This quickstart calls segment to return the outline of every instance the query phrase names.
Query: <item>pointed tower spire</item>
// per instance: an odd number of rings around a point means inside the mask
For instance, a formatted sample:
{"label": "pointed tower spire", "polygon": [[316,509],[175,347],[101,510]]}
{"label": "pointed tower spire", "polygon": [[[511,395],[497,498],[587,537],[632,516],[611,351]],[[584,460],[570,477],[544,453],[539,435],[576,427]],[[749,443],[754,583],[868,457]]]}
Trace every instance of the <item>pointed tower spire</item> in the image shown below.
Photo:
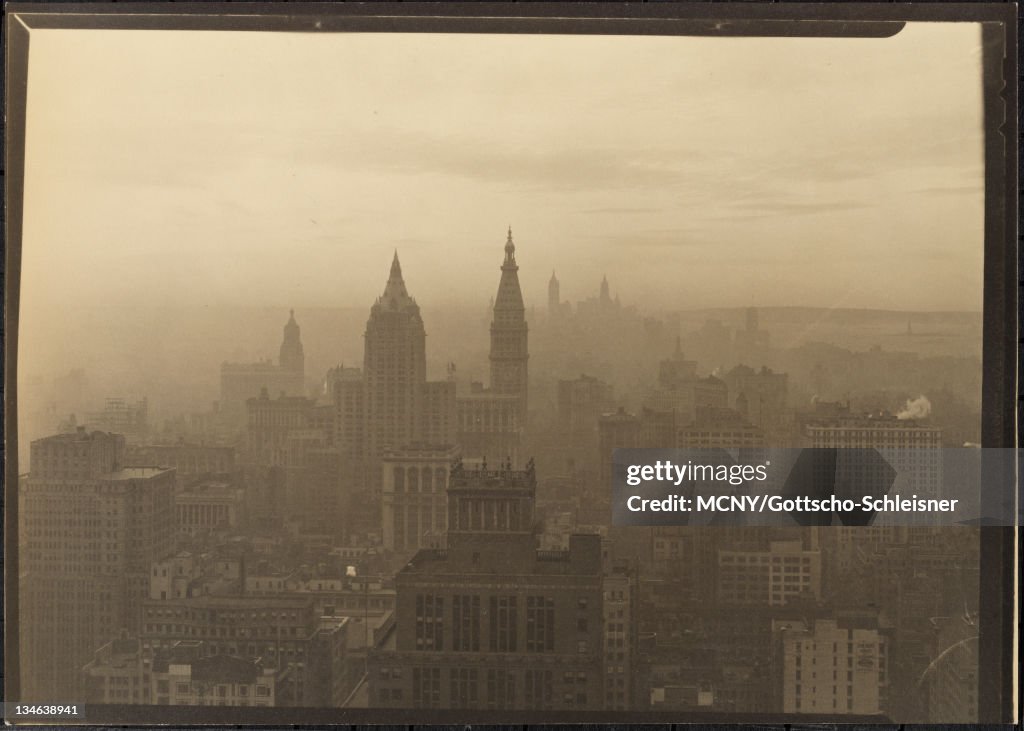
{"label": "pointed tower spire", "polygon": [[388,279],[383,295],[377,302],[388,309],[399,309],[415,303],[408,293],[405,285],[397,250],[395,250]]}
{"label": "pointed tower spire", "polygon": [[509,227],[498,290],[493,306],[490,359],[491,369],[491,387],[496,393],[517,396],[518,415],[514,418],[519,425],[525,423],[527,412],[527,392],[528,328],[525,315],[525,309],[518,277],[518,267],[515,257],[515,247]]}
{"label": "pointed tower spire", "polygon": [[304,371],[304,352],[301,340],[300,328],[295,319],[294,309],[290,309],[290,317],[283,330],[283,338],[279,353],[279,364],[284,369],[299,375],[298,387],[301,394],[301,378]]}
{"label": "pointed tower spire", "polygon": [[425,412],[422,399],[426,381],[425,332],[418,305],[407,291],[396,249],[393,257],[387,282],[383,293],[371,307],[364,334],[363,365],[363,420],[361,428],[363,436],[362,455],[369,460],[370,484],[379,489],[379,460],[387,448],[419,442]]}

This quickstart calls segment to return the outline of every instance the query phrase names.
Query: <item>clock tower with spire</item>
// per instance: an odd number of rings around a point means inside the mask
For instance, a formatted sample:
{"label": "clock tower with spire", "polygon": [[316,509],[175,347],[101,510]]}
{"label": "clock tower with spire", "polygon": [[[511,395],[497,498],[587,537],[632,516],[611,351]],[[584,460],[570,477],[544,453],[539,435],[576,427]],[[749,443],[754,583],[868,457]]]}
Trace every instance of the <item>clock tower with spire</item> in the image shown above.
{"label": "clock tower with spire", "polygon": [[527,411],[528,355],[528,328],[525,317],[525,309],[518,277],[518,269],[511,229],[509,227],[498,290],[494,303],[490,335],[490,362],[491,390],[497,394],[512,395],[518,397],[520,418],[525,423]]}

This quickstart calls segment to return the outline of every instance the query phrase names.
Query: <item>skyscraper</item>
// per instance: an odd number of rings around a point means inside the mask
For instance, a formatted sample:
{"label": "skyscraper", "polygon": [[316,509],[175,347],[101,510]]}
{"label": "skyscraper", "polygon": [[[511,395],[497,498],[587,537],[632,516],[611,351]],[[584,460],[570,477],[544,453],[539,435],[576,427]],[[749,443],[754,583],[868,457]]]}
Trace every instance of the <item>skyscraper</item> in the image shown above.
{"label": "skyscraper", "polygon": [[67,699],[82,698],[83,685],[82,667],[92,658],[94,651],[124,629],[138,632],[142,600],[149,594],[150,565],[172,551],[174,470],[151,467],[124,467],[124,436],[80,428],[75,432],[37,440],[31,444],[31,474],[19,484],[21,553],[20,629],[22,701],[46,702],[55,698]]}
{"label": "skyscraper", "polygon": [[387,448],[398,448],[418,441],[422,424],[422,401],[426,380],[425,331],[418,304],[409,294],[403,279],[400,263],[396,251],[384,292],[373,305],[366,327],[364,357],[366,440],[367,454],[371,460],[378,460]]}
{"label": "skyscraper", "polygon": [[525,317],[525,310],[518,277],[518,269],[511,229],[509,228],[498,291],[494,304],[491,337],[490,363],[491,367],[491,389],[496,393],[517,396],[520,406],[520,417],[525,422],[527,405],[528,328]]}
{"label": "skyscraper", "polygon": [[294,373],[304,374],[304,353],[300,335],[300,329],[294,317],[294,310],[291,310],[289,319],[284,328],[284,336],[279,354],[279,364],[282,370]]}
{"label": "skyscraper", "polygon": [[556,315],[560,307],[560,286],[558,278],[553,270],[548,286],[548,304],[549,314]]}
{"label": "skyscraper", "polygon": [[525,309],[518,279],[518,266],[515,259],[515,247],[509,229],[498,292],[492,306],[490,365],[491,375],[490,387],[485,389],[481,383],[473,383],[470,393],[457,399],[458,440],[463,456],[518,460],[527,411],[527,369],[528,353]]}

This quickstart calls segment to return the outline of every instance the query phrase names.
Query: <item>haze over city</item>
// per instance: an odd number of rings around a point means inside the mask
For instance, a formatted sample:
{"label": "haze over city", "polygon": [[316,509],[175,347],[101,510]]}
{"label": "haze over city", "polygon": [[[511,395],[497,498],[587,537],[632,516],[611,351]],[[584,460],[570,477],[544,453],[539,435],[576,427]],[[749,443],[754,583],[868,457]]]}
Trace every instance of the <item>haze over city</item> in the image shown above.
{"label": "haze over city", "polygon": [[[750,462],[776,447],[822,455],[803,475],[816,491],[855,487],[939,499],[968,492],[945,453],[981,454],[983,205],[980,27],[916,23],[889,38],[718,38],[597,35],[32,31],[18,362],[19,674],[24,700],[153,705],[448,711],[461,723],[478,710],[515,711],[787,714],[937,723],[978,719],[980,534],[965,518],[849,522],[838,510],[809,519],[788,510],[777,523],[615,523],[612,456],[620,450],[731,451]],[[770,489],[802,490],[780,472]]]}
{"label": "haze over city", "polygon": [[167,304],[235,305],[294,307],[360,307],[373,298],[395,248],[424,306],[484,304],[475,277],[491,269],[505,226],[513,225],[531,271],[522,278],[526,302],[542,302],[551,270],[567,274],[563,293],[572,300],[587,297],[605,273],[644,308],[682,309],[759,305],[980,311],[983,203],[980,32],[973,24],[918,24],[885,39],[821,39],[349,33],[310,36],[280,33],[34,31],[28,115],[23,317],[43,302],[63,306]]}

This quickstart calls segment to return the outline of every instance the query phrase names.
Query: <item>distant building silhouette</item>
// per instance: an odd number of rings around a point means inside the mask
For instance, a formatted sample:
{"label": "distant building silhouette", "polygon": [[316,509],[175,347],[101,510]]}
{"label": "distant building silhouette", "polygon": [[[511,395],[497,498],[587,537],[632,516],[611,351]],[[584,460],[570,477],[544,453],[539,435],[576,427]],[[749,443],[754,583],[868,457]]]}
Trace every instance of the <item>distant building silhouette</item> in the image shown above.
{"label": "distant building silhouette", "polygon": [[247,399],[258,397],[264,388],[272,395],[304,396],[305,386],[305,362],[299,327],[295,320],[293,309],[285,326],[277,366],[268,360],[255,363],[223,363],[221,367],[221,389],[220,412],[227,418],[238,423],[244,423]]}
{"label": "distant building silhouette", "polygon": [[560,284],[553,269],[548,286],[548,306],[549,314],[557,314],[561,306],[560,293]]}
{"label": "distant building silhouette", "polygon": [[[138,443],[145,440],[149,433],[148,414],[148,400],[144,397],[133,403],[121,397],[107,397],[105,402],[103,410],[88,414],[83,425],[89,430],[96,430],[123,435],[128,443]],[[67,431],[74,432],[78,425],[74,421],[73,415]]]}
{"label": "distant building silhouette", "polygon": [[[757,370],[741,364],[728,371],[724,376],[732,404],[751,424],[762,428],[772,436],[776,436],[785,420],[788,394],[788,374],[775,372],[764,366]],[[779,439],[772,439],[776,444]]]}
{"label": "distant building silhouette", "polygon": [[560,299],[560,283],[554,270],[548,284],[548,307],[547,314],[550,321],[554,323],[566,324],[572,314],[572,307],[571,303]]}
{"label": "distant building silhouette", "polygon": [[284,336],[279,355],[279,364],[281,369],[294,373],[305,373],[305,362],[303,346],[301,340],[299,327],[295,320],[294,310],[291,310],[289,320],[284,329]]}
{"label": "distant building silhouette", "polygon": [[615,410],[614,388],[602,380],[582,373],[578,378],[571,380],[558,380],[557,397],[558,423],[568,437],[580,434],[592,435],[596,446],[599,417]]}
{"label": "distant building silhouette", "polygon": [[612,297],[609,283],[606,274],[602,279],[597,296],[580,301],[577,306],[577,312],[584,321],[593,321],[609,317],[617,318],[626,314],[618,296]]}

